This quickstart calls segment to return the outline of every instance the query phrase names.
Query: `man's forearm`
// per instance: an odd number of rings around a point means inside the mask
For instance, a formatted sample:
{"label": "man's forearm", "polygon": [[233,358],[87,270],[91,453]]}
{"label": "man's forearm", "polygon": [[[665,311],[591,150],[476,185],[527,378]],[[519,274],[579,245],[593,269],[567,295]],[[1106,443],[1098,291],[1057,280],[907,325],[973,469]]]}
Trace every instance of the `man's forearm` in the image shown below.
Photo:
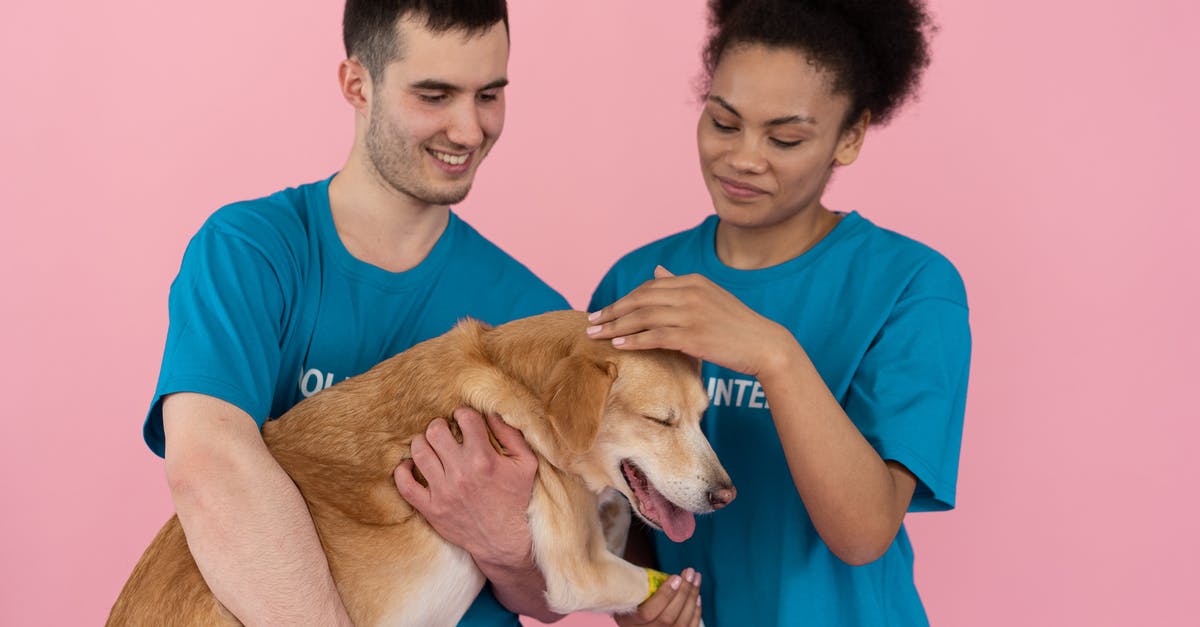
{"label": "man's forearm", "polygon": [[164,428],[166,436],[166,472],[171,494],[191,552],[207,584],[222,604],[246,624],[351,625],[335,585],[313,523],[298,489],[268,451],[255,423],[248,415],[223,401],[197,394],[178,394],[167,397],[164,407]]}
{"label": "man's forearm", "polygon": [[546,581],[530,555],[524,563],[515,565],[499,565],[482,563],[477,560],[477,564],[483,573],[492,584],[495,595],[502,605],[514,613],[529,616],[545,623],[556,622],[564,616],[553,612],[548,606],[545,593]]}
{"label": "man's forearm", "polygon": [[194,490],[186,490],[176,497],[176,506],[192,553],[206,581],[218,599],[245,624],[346,625],[350,622],[332,579],[327,562],[314,527],[301,496],[285,473],[276,464],[275,471],[253,472],[248,483],[245,477],[225,477]]}

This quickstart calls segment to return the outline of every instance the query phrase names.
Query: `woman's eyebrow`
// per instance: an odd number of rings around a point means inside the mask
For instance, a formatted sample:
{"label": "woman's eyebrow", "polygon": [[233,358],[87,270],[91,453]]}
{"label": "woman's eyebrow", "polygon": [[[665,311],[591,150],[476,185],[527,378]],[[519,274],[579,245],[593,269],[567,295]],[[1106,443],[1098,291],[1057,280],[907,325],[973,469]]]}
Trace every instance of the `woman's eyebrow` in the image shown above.
{"label": "woman's eyebrow", "polygon": [[[816,119],[810,116],[800,115],[795,115],[785,116],[769,120],[764,124],[767,126],[776,126],[796,123],[812,125],[817,125]],[[739,118],[742,117],[739,111],[719,96],[709,95],[708,100],[720,106]]]}

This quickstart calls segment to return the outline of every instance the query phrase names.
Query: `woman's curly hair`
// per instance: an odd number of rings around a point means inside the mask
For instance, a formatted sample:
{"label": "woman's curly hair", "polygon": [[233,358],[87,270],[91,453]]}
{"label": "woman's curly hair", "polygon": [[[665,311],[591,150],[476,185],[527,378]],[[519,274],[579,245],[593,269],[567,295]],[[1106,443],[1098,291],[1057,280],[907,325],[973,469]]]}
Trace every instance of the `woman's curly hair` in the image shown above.
{"label": "woman's curly hair", "polygon": [[935,29],[921,0],[709,0],[709,36],[704,51],[704,92],[710,87],[712,75],[725,52],[738,45],[753,44],[794,49],[805,53],[816,66],[832,75],[834,92],[850,96],[851,104],[844,123],[849,124],[858,119],[864,111],[869,111],[874,124],[886,123],[901,105],[914,96],[923,70],[930,64],[926,33]]}

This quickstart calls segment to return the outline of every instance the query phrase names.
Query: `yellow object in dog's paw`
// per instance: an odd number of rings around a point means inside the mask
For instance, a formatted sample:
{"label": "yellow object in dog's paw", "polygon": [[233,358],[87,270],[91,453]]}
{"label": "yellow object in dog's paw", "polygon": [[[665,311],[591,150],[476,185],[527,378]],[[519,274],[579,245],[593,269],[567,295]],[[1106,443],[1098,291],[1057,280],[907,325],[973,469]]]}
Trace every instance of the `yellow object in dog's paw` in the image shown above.
{"label": "yellow object in dog's paw", "polygon": [[656,592],[669,577],[666,573],[652,569],[646,568],[649,584],[649,591],[647,598]]}

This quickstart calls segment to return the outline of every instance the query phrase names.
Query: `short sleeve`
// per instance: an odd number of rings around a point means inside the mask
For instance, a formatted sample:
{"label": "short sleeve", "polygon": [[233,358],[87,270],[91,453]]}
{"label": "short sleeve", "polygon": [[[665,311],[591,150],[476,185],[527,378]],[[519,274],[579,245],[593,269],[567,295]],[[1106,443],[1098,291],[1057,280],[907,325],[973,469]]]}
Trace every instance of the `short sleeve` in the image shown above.
{"label": "short sleeve", "polygon": [[218,225],[208,224],[192,239],[184,255],[180,271],[170,289],[169,302],[170,320],[163,360],[153,402],[144,426],[144,438],[154,453],[163,456],[165,444],[162,423],[162,398],[177,392],[196,392],[222,399],[244,410],[261,426],[268,416],[281,361],[281,341],[286,302],[277,266],[262,249],[236,233],[223,231]]}
{"label": "short sleeve", "polygon": [[851,381],[845,405],[847,414],[884,459],[898,461],[915,474],[919,482],[909,511],[934,511],[954,508],[971,347],[967,305],[961,279],[949,262],[941,258],[920,271],[901,296],[865,354]]}

